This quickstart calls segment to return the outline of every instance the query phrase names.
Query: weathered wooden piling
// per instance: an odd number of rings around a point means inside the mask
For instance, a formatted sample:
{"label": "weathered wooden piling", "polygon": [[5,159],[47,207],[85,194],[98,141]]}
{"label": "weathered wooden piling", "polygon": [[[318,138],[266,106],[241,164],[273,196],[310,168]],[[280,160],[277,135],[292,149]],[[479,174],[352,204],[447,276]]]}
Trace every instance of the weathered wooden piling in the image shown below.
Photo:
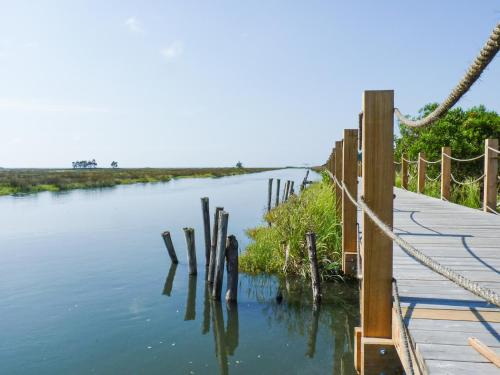
{"label": "weathered wooden piling", "polygon": [[172,242],[170,233],[169,231],[165,231],[161,234],[163,239],[169,255],[171,259],[172,263],[178,264],[178,259]]}
{"label": "weathered wooden piling", "polygon": [[267,207],[267,211],[268,213],[271,209],[272,193],[272,191],[273,180],[271,177],[268,181],[268,198]]}
{"label": "weathered wooden piling", "polygon": [[214,277],[216,260],[217,238],[218,234],[219,216],[222,211],[223,211],[223,207],[216,207],[214,215],[214,220],[212,236],[211,241],[213,242],[211,243],[210,258],[208,276],[207,278],[208,282],[213,283]]}
{"label": "weathered wooden piling", "polygon": [[418,170],[417,189],[417,193],[419,193],[423,194],[425,190],[425,185],[426,173],[427,165],[425,162],[425,153],[421,152],[419,152],[418,157]]}
{"label": "weathered wooden piling", "polygon": [[213,288],[212,295],[215,300],[220,300],[222,288],[224,268],[224,263],[226,248],[227,231],[229,214],[223,210],[219,216],[219,220],[217,242],[217,247],[215,269],[213,284]]}
{"label": "weathered wooden piling", "polygon": [[275,206],[276,208],[279,204],[279,200],[280,184],[281,180],[279,179],[277,179],[276,191]]}
{"label": "weathered wooden piling", "polygon": [[189,271],[189,275],[196,275],[197,273],[197,263],[195,245],[194,229],[192,228],[183,228],[185,235],[187,247],[188,267]]}
{"label": "weathered wooden piling", "polygon": [[237,301],[238,281],[238,243],[236,238],[234,235],[230,235],[227,239],[226,250],[227,274],[227,284],[226,301],[231,302]]}
{"label": "weathered wooden piling", "polygon": [[290,188],[290,192],[289,196],[293,195],[295,193],[294,190],[294,181],[291,181]]}
{"label": "weathered wooden piling", "polygon": [[316,238],[314,232],[307,232],[306,235],[307,244],[311,270],[311,279],[313,295],[313,302],[318,304],[321,300],[321,286],[318,265],[317,261],[316,246]]}
{"label": "weathered wooden piling", "polygon": [[210,222],[209,207],[209,199],[210,198],[206,197],[201,198],[202,210],[203,221],[204,227],[205,252],[205,279],[208,280],[210,258],[211,246]]}
{"label": "weathered wooden piling", "polygon": [[282,200],[282,202],[285,202],[286,198],[287,187],[288,185],[288,181],[285,181],[283,189]]}
{"label": "weathered wooden piling", "polygon": [[451,155],[451,147],[442,147],[441,166],[441,199],[446,200],[450,200],[451,192],[450,186],[451,180],[451,159],[449,158]]}
{"label": "weathered wooden piling", "polygon": [[196,316],[196,299],[197,275],[195,274],[189,276],[188,285],[188,291],[186,307],[184,319],[186,321],[191,320],[195,320]]}
{"label": "weathered wooden piling", "polygon": [[172,262],[170,266],[168,274],[164,285],[163,294],[169,296],[171,295],[172,288],[175,277],[177,267],[177,263]]}

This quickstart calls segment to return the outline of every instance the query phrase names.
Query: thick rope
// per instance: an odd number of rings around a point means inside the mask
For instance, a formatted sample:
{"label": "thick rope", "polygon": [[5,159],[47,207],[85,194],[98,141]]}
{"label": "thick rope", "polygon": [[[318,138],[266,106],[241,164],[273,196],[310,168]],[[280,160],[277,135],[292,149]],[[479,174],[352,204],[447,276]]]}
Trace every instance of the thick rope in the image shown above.
{"label": "thick rope", "polygon": [[489,146],[488,145],[488,149],[498,154],[500,154],[500,150],[497,150]]}
{"label": "thick rope", "polygon": [[477,160],[485,156],[484,152],[483,154],[479,155],[478,156],[467,159],[463,159],[455,158],[449,155],[445,154],[442,154],[446,157],[452,160],[460,162],[468,162]]}
{"label": "thick rope", "polygon": [[416,160],[414,161],[403,158],[402,158],[403,160],[410,164],[414,163],[414,164],[418,163],[418,160]]}
{"label": "thick rope", "polygon": [[405,362],[408,364],[408,370],[405,365],[405,372],[406,370],[408,375],[414,375],[413,361],[411,357],[409,348],[410,344],[409,336],[402,312],[398,288],[397,284],[396,279],[393,278],[392,282],[393,290],[392,288],[393,294],[394,303],[401,328],[402,343]]}
{"label": "thick rope", "polygon": [[479,54],[471,65],[463,78],[459,82],[446,99],[432,112],[424,118],[419,120],[411,120],[403,116],[399,110],[395,107],[394,112],[400,123],[410,127],[421,127],[429,125],[440,118],[461,99],[461,98],[471,87],[477,80],[500,49],[500,23],[498,23],[490,35],[488,40],[481,50]]}
{"label": "thick rope", "polygon": [[484,174],[476,179],[475,180],[463,181],[464,182],[457,181],[455,177],[450,173],[451,178],[456,184],[463,185],[468,185],[473,184],[480,181],[481,180],[485,177],[485,174]]}
{"label": "thick rope", "polygon": [[441,176],[441,173],[439,173],[437,177],[433,178],[431,178],[427,175],[425,175],[426,179],[429,181],[433,182],[438,181],[438,180]]}
{"label": "thick rope", "polygon": [[488,206],[486,204],[486,209],[490,211],[492,213],[496,215],[499,215],[499,213]]}
{"label": "thick rope", "polygon": [[431,161],[424,159],[426,158],[421,157],[420,159],[424,161],[425,163],[430,164],[436,164],[441,162],[441,159],[439,159],[435,161]]}
{"label": "thick rope", "polygon": [[407,254],[425,266],[474,294],[497,306],[500,306],[500,297],[497,293],[490,289],[482,286],[478,283],[467,278],[461,275],[455,271],[437,262],[414,247],[404,239],[394,233],[392,229],[381,220],[367,205],[363,200],[357,201],[354,199],[348,189],[343,185],[344,191],[348,197],[356,206],[364,211],[370,218],[382,231],[386,235],[390,238]]}

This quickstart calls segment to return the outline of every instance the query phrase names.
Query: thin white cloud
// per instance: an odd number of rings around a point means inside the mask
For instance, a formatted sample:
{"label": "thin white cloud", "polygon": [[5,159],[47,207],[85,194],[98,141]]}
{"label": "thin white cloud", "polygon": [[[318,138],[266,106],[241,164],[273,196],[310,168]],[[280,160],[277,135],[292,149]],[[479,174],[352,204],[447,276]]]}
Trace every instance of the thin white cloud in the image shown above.
{"label": "thin white cloud", "polygon": [[133,17],[129,17],[125,22],[125,24],[131,32],[136,33],[144,33],[145,31],[141,23],[136,17],[132,16]]}
{"label": "thin white cloud", "polygon": [[180,41],[176,41],[166,47],[161,49],[160,52],[163,57],[166,61],[171,61],[177,58],[182,55],[184,49],[183,47],[183,43]]}
{"label": "thin white cloud", "polygon": [[16,99],[0,98],[0,110],[6,110],[26,112],[36,112],[59,113],[110,113],[109,109],[100,107],[77,105],[57,104],[42,102],[34,100],[20,100]]}

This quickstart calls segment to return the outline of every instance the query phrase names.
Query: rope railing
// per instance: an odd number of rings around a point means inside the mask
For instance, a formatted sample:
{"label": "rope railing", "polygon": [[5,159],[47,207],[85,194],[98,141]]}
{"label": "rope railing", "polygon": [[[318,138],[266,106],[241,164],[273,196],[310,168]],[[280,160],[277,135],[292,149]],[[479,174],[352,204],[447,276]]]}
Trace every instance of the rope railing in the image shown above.
{"label": "rope railing", "polygon": [[454,183],[461,185],[468,185],[476,183],[483,179],[485,176],[485,174],[484,174],[477,178],[473,180],[469,180],[463,181],[461,182],[456,179],[452,173],[450,173],[451,178]]}
{"label": "rope railing", "polygon": [[498,154],[500,154],[500,150],[497,150],[489,146],[488,147],[489,150],[494,152]]}
{"label": "rope railing", "polygon": [[424,159],[426,158],[421,157],[420,159],[424,161],[425,163],[430,164],[434,164],[441,163],[441,159],[435,161],[431,161]]}
{"label": "rope railing", "polygon": [[408,375],[414,375],[414,371],[413,364],[409,348],[411,344],[410,342],[408,328],[404,322],[404,318],[402,312],[399,294],[397,283],[396,279],[392,278],[392,288],[394,304],[401,329],[400,334],[403,348],[404,362],[406,362],[405,370]]}
{"label": "rope railing", "polygon": [[442,154],[446,157],[454,161],[461,162],[468,162],[477,160],[485,156],[484,152],[483,154],[479,155],[478,156],[466,159],[461,159],[450,156],[452,155]]}
{"label": "rope railing", "polygon": [[500,297],[497,293],[490,289],[482,286],[478,283],[465,277],[452,269],[445,266],[434,260],[417,249],[405,240],[393,232],[393,230],[378,217],[368,206],[362,199],[358,201],[354,199],[349,190],[348,190],[343,183],[341,185],[343,190],[354,205],[363,210],[385,235],[391,239],[407,254],[419,262],[433,271],[439,274],[463,288],[497,306],[500,306]]}
{"label": "rope railing", "polygon": [[425,176],[427,180],[433,182],[438,181],[441,177],[441,173],[439,173],[437,177],[433,178],[430,177],[426,174]]}
{"label": "rope railing", "polygon": [[458,83],[445,100],[433,111],[424,118],[417,120],[411,120],[402,115],[398,108],[394,108],[394,112],[400,123],[407,126],[417,128],[427,126],[439,119],[460,100],[463,95],[468,91],[481,75],[500,49],[500,23],[498,23],[491,33],[489,38],[474,61],[470,66],[465,75]]}
{"label": "rope railing", "polygon": [[410,164],[414,164],[418,163],[418,160],[412,161],[413,160],[409,160],[403,157],[402,159],[406,162]]}

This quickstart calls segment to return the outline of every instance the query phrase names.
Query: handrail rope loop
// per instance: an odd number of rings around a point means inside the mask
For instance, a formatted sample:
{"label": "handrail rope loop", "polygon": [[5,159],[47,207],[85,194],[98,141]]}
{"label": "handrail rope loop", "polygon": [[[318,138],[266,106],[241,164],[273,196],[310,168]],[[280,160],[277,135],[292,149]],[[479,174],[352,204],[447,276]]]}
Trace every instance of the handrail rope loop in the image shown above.
{"label": "handrail rope loop", "polygon": [[436,176],[438,177],[432,178],[431,178],[426,174],[425,176],[428,181],[434,182],[439,180],[441,176],[441,173],[440,173]]}
{"label": "handrail rope loop", "polygon": [[445,100],[432,112],[423,119],[415,120],[408,119],[402,115],[398,108],[394,108],[394,112],[399,121],[406,126],[418,128],[429,125],[440,118],[451,108],[455,105],[477,80],[500,49],[500,23],[498,23],[493,30],[488,40],[481,50],[476,58],[469,68],[464,76],[453,89]]}
{"label": "handrail rope loop", "polygon": [[392,288],[394,303],[401,328],[400,334],[403,340],[402,341],[403,351],[406,362],[408,365],[408,369],[406,369],[406,365],[404,370],[408,370],[408,375],[414,375],[413,361],[411,357],[409,348],[410,344],[408,329],[404,321],[404,318],[402,312],[397,282],[395,278],[392,278],[392,284],[393,288]]}
{"label": "handrail rope loop", "polygon": [[477,160],[485,156],[484,152],[483,154],[479,155],[478,156],[466,159],[461,159],[450,156],[452,155],[443,154],[443,156],[444,156],[452,160],[460,162],[468,162]]}
{"label": "handrail rope loop", "polygon": [[426,158],[421,157],[419,158],[425,162],[425,163],[430,164],[436,164],[441,162],[441,159],[439,159],[435,161],[431,161],[424,159]]}
{"label": "handrail rope loop", "polygon": [[492,213],[496,215],[499,215],[499,213],[488,206],[486,204],[486,209],[490,211]]}
{"label": "handrail rope loop", "polygon": [[498,154],[500,154],[500,150],[497,150],[489,146],[488,145],[488,149]]}
{"label": "handrail rope loop", "polygon": [[462,181],[462,182],[456,180],[456,179],[452,173],[450,173],[451,178],[453,181],[454,182],[460,185],[468,185],[473,184],[481,180],[482,180],[485,176],[484,172],[483,175],[473,180],[466,181]]}
{"label": "handrail rope loop", "polygon": [[413,162],[413,160],[409,160],[403,157],[402,159],[408,163],[410,164],[414,164],[418,163],[418,160],[414,160]]}
{"label": "handrail rope loop", "polygon": [[463,276],[452,269],[441,264],[418,250],[404,239],[394,233],[392,229],[379,218],[368,206],[364,200],[356,201],[352,196],[348,189],[343,184],[343,189],[347,196],[356,206],[364,211],[377,226],[381,229],[384,234],[390,238],[407,254],[425,266],[472,293],[484,299],[488,302],[500,307],[500,296],[494,291],[488,288],[482,286],[478,283]]}

